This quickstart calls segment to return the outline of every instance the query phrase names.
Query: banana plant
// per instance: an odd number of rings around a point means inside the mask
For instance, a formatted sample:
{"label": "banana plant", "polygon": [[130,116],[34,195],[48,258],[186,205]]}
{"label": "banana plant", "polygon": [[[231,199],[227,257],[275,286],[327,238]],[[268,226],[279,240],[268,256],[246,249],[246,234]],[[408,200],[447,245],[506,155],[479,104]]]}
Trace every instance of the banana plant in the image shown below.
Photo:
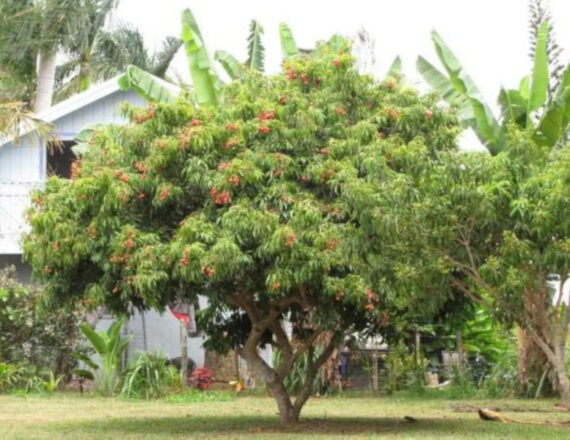
{"label": "banana plant", "polygon": [[78,353],[73,356],[82,361],[85,365],[93,370],[93,372],[82,369],[78,369],[73,372],[78,376],[91,379],[95,378],[94,371],[101,368],[101,374],[96,388],[105,396],[112,396],[115,392],[119,382],[121,357],[127,348],[132,338],[132,335],[122,338],[121,335],[121,329],[124,323],[124,319],[120,319],[112,324],[107,331],[96,332],[92,327],[85,323],[80,326],[81,331],[85,336],[100,359],[100,364],[84,355]]}
{"label": "banana plant", "polygon": [[[533,128],[535,140],[544,146],[554,146],[562,137],[567,130],[570,122],[570,67],[566,69],[555,98],[548,102],[549,75],[548,70],[548,54],[547,50],[550,27],[549,22],[543,22],[537,29],[533,68],[532,74],[521,81],[518,89],[501,89],[498,100],[501,107],[501,115],[500,122],[493,114],[489,106],[485,103],[479,90],[462,65],[436,31],[431,34],[438,57],[445,69],[447,76],[422,57],[417,59],[417,69],[429,85],[440,93],[443,99],[457,106],[462,127],[471,127],[492,155],[497,154],[505,148],[505,136],[508,124],[513,123],[522,128]],[[540,119],[535,124],[535,116],[539,110],[544,110]]]}
{"label": "banana plant", "polygon": [[215,52],[214,59],[219,62],[229,76],[231,80],[242,80],[246,75],[248,70],[254,70],[260,72],[264,72],[265,50],[262,42],[263,28],[256,20],[252,20],[250,24],[250,29],[248,37],[248,57],[245,63],[241,63],[234,57],[225,51],[219,50]]}
{"label": "banana plant", "polygon": [[138,67],[130,64],[126,69],[124,73],[118,80],[119,87],[124,91],[133,90],[147,101],[152,102],[172,102],[175,98],[174,94],[166,87],[160,79]]}

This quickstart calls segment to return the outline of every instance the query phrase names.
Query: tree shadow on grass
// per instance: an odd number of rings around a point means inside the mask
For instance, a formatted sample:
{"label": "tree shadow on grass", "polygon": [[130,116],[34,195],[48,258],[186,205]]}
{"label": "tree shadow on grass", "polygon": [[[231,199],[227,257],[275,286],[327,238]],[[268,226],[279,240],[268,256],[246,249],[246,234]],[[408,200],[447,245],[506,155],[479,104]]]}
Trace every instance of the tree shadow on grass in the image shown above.
{"label": "tree shadow on grass", "polygon": [[530,430],[540,434],[540,438],[547,433],[541,431],[544,427],[531,427],[524,425],[503,424],[474,420],[442,418],[421,418],[416,422],[410,422],[402,418],[338,418],[304,418],[297,424],[281,426],[276,417],[218,415],[220,416],[195,416],[189,414],[184,417],[168,417],[114,418],[89,422],[66,423],[65,430],[69,432],[75,430],[87,431],[92,434],[96,433],[106,438],[111,434],[122,434],[130,437],[151,435],[187,438],[193,438],[192,435],[244,435],[242,436],[269,434],[316,434],[339,435],[362,434],[392,434],[405,435],[405,438],[425,435],[429,434],[430,438],[452,438],[465,436],[471,438],[485,437],[492,433],[530,434]]}

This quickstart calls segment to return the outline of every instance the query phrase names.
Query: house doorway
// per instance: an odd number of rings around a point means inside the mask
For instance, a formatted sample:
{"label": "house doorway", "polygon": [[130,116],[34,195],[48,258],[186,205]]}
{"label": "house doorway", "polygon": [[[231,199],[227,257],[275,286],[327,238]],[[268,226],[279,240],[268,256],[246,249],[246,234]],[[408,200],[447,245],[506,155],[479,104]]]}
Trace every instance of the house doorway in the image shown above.
{"label": "house doorway", "polygon": [[47,176],[57,176],[65,178],[70,178],[71,176],[72,163],[77,159],[71,148],[77,144],[73,141],[60,141],[62,142],[48,144],[47,155]]}

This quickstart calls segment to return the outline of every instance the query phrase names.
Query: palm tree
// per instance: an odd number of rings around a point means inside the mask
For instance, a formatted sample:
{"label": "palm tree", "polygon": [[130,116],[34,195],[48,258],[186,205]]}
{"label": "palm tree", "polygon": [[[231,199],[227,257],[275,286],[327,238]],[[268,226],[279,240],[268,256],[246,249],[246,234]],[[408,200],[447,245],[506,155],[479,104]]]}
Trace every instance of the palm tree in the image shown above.
{"label": "palm tree", "polygon": [[143,37],[139,30],[123,25],[109,31],[94,27],[88,38],[81,39],[85,44],[82,49],[78,44],[69,49],[69,60],[57,68],[56,76],[56,100],[63,99],[73,94],[87,89],[91,83],[107,79],[125,71],[128,65],[134,65],[156,76],[163,78],[174,57],[182,44],[181,40],[168,36],[163,43],[162,49],[152,54],[145,46]]}

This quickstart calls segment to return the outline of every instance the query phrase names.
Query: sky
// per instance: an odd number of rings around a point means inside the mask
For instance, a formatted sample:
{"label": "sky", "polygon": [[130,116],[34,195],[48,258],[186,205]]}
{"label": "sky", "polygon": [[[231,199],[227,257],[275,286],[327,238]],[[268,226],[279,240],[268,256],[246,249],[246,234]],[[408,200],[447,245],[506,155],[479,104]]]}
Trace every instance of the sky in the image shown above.
{"label": "sky", "polygon": [[[218,49],[227,51],[243,61],[246,57],[248,27],[252,18],[258,20],[265,29],[266,71],[274,73],[279,71],[281,59],[278,31],[279,22],[287,22],[291,28],[299,47],[311,48],[316,41],[328,39],[334,33],[354,37],[359,29],[365,28],[375,41],[375,70],[380,77],[385,73],[395,56],[400,55],[403,61],[403,70],[408,79],[422,89],[422,81],[415,68],[415,60],[420,54],[439,66],[430,38],[430,31],[436,29],[456,54],[470,75],[474,79],[488,103],[494,106],[501,86],[515,88],[522,77],[530,71],[528,17],[528,0],[293,0],[122,0],[113,18],[117,22],[129,23],[141,30],[149,47],[160,47],[160,42],[168,35],[178,36],[180,32],[180,16],[183,8],[191,8],[199,24],[208,49],[211,54]],[[549,0],[548,4],[552,13],[556,37],[560,45],[567,49],[563,54],[563,61],[570,59],[570,0]],[[185,56],[182,50],[177,56],[169,73],[189,80]],[[462,143],[472,144],[475,140],[468,135]]]}

